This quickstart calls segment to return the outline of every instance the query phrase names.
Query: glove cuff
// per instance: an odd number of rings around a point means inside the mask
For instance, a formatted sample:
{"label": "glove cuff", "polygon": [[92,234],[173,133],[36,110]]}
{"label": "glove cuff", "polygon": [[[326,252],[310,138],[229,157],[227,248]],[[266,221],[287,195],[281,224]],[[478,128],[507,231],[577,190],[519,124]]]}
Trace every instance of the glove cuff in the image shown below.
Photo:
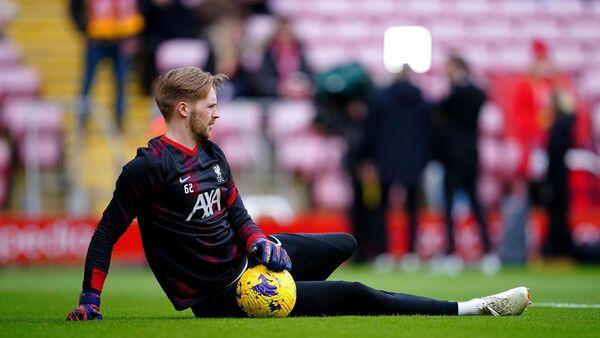
{"label": "glove cuff", "polygon": [[257,240],[262,239],[268,240],[266,236],[262,233],[255,233],[248,238],[246,244],[246,251],[247,253],[251,253],[250,250],[252,246]]}
{"label": "glove cuff", "polygon": [[88,304],[95,305],[99,307],[100,307],[100,298],[101,292],[96,290],[91,289],[87,290],[84,289],[80,295],[79,299],[79,303],[80,305],[84,304]]}

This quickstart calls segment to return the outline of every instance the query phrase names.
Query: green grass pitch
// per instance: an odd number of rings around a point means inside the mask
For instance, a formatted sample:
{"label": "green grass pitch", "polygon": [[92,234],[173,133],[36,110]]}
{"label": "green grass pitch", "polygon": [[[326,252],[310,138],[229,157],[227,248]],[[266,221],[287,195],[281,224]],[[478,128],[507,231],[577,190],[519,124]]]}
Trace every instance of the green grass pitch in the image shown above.
{"label": "green grass pitch", "polygon": [[[553,308],[533,306],[521,317],[429,317],[425,316],[333,317],[270,319],[194,319],[191,311],[175,312],[149,271],[141,268],[114,267],[109,274],[103,296],[102,310],[105,320],[101,322],[65,322],[65,315],[76,303],[81,284],[82,268],[37,268],[0,270],[0,337],[166,337],[171,338],[183,336],[204,337],[395,337],[403,336],[418,337],[600,337],[600,308]],[[464,300],[521,285],[531,287],[534,304],[553,302],[587,304],[600,304],[600,267],[536,267],[506,270],[492,278],[472,271],[459,276],[443,276],[421,273],[408,275],[398,272],[380,274],[368,267],[345,266],[339,269],[330,279],[357,280],[377,288],[453,300]]]}

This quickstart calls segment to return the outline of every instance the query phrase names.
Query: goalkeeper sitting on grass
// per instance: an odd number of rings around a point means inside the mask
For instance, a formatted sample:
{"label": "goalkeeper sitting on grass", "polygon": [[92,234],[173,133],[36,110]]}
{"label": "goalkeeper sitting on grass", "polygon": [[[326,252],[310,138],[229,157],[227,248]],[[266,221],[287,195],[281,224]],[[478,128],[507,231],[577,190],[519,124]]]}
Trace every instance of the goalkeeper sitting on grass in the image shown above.
{"label": "goalkeeper sitting on grass", "polygon": [[125,166],[117,181],[113,197],[105,211],[93,236],[86,256],[83,287],[78,306],[69,312],[67,320],[101,320],[100,302],[103,285],[109,268],[112,248],[133,219],[137,217],[145,252],[150,268],[176,310],[191,308],[196,317],[241,317],[245,315],[236,303],[235,290],[236,282],[249,265],[259,263],[274,271],[289,270],[296,282],[297,300],[290,316],[378,315],[517,315],[522,313],[530,302],[528,288],[520,287],[491,296],[478,298],[465,302],[453,302],[373,289],[357,282],[326,281],[329,275],[353,254],[357,243],[349,234],[285,234],[266,236],[248,215],[235,184],[227,161],[221,149],[209,140],[215,122],[218,118],[216,90],[226,77],[204,72],[194,66],[172,70],[160,76],[156,97],[157,104],[166,121],[166,134],[150,140],[147,147],[138,149],[137,156]]}

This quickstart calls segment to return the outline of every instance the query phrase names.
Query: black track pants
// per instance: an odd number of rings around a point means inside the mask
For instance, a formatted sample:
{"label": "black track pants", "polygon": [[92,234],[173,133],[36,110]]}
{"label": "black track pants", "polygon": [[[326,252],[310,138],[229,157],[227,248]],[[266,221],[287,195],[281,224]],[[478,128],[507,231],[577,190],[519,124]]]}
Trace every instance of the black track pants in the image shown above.
{"label": "black track pants", "polygon": [[[337,267],[352,255],[356,247],[356,243],[353,237],[347,234],[279,234],[271,237],[272,241],[279,242],[285,248],[291,258],[293,267],[291,273],[296,282],[297,290],[297,302],[290,316],[324,316],[349,315],[457,315],[457,303],[398,293],[376,290],[358,282],[330,281],[325,280]],[[235,289],[222,294],[192,308],[194,314],[198,317],[243,317],[246,315],[238,308],[235,298]]]}

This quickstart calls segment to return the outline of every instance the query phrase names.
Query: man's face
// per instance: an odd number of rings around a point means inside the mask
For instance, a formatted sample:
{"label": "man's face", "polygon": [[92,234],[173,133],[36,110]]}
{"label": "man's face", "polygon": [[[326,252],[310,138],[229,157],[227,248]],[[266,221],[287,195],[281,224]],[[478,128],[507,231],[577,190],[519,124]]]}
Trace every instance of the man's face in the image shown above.
{"label": "man's face", "polygon": [[457,82],[461,80],[463,76],[463,72],[459,66],[454,62],[450,59],[446,64],[446,71],[447,75],[452,82]]}
{"label": "man's face", "polygon": [[190,128],[192,132],[200,142],[206,140],[211,136],[213,126],[216,120],[219,116],[216,108],[217,100],[215,90],[211,88],[207,96],[203,99],[198,101],[194,104],[192,104],[192,110],[190,116]]}

